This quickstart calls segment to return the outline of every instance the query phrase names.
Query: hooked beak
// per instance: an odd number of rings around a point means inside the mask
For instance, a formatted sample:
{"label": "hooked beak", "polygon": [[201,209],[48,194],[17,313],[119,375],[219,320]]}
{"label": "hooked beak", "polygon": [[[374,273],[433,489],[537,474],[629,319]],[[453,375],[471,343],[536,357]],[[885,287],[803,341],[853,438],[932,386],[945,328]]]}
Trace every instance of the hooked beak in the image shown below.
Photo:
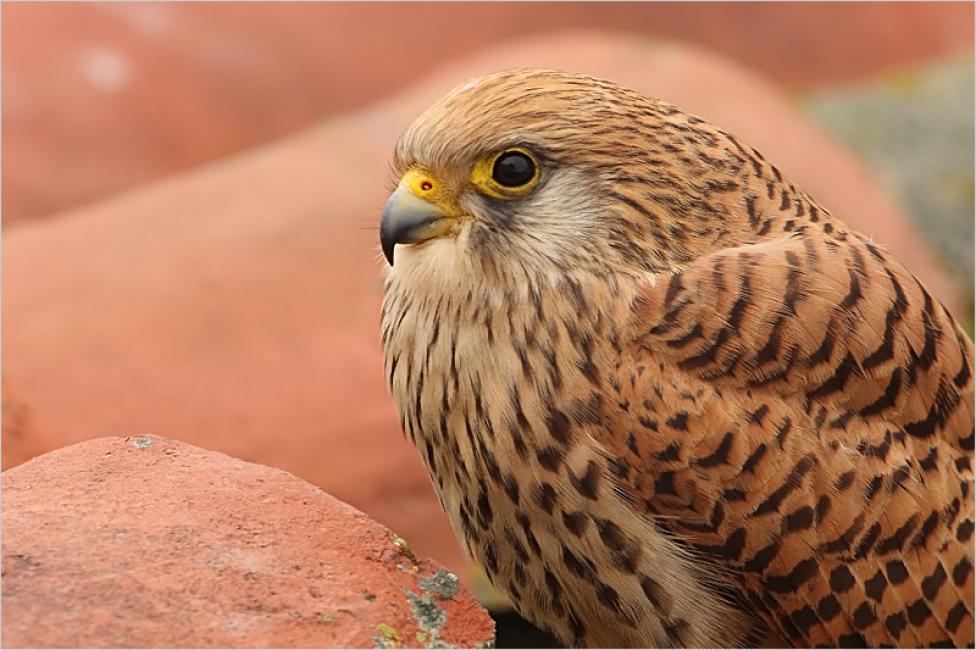
{"label": "hooked beak", "polygon": [[407,184],[401,184],[391,195],[383,211],[380,229],[380,238],[383,253],[390,265],[394,265],[394,248],[396,244],[409,244],[421,242],[441,236],[448,232],[455,219],[446,215],[440,207],[415,195]]}

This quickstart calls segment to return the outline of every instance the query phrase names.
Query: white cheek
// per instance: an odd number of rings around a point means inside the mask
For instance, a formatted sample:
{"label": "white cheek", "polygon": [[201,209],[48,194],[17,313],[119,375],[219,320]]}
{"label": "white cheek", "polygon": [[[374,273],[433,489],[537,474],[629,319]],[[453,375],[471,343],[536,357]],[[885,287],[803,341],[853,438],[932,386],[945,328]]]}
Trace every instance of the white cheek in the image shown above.
{"label": "white cheek", "polygon": [[567,168],[558,171],[545,181],[545,185],[520,209],[517,218],[521,220],[523,227],[530,236],[523,238],[521,245],[528,248],[530,253],[547,257],[563,256],[576,251],[582,241],[602,237],[603,222],[599,194],[592,185],[591,179],[577,169]]}

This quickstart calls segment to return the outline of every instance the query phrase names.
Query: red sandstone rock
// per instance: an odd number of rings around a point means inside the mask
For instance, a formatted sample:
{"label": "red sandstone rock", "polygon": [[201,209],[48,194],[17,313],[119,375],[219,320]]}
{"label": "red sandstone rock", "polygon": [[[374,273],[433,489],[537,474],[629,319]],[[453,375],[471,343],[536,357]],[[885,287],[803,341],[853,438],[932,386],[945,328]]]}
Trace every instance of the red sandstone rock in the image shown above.
{"label": "red sandstone rock", "polygon": [[526,64],[560,67],[607,77],[695,112],[740,135],[838,215],[885,244],[950,305],[954,295],[903,215],[864,166],[794,109],[786,97],[747,70],[704,51],[614,35],[580,33],[502,45],[442,70],[413,90],[262,149],[51,219],[25,223],[3,236],[3,368],[39,416],[55,445],[134,431],[160,432],[292,472],[359,508],[411,540],[418,552],[461,570],[460,553],[415,450],[404,441],[384,380],[379,335],[380,268],[376,226],[386,195],[389,156],[400,132],[431,102],[454,85],[479,73]]}
{"label": "red sandstone rock", "polygon": [[438,647],[484,647],[493,641],[495,626],[487,614],[458,583],[457,578],[432,561],[416,559],[404,541],[362,513],[283,471],[245,462],[168,439],[144,436],[98,439],[55,451],[3,473],[3,536],[2,631],[5,647]]}

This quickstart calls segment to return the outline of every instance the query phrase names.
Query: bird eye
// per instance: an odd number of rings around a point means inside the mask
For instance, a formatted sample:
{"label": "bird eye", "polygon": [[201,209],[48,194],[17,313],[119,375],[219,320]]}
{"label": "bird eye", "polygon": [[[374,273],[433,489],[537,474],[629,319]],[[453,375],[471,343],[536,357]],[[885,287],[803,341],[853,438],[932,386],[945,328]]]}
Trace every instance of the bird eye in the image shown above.
{"label": "bird eye", "polygon": [[526,194],[536,186],[540,177],[540,168],[535,156],[528,150],[521,148],[509,148],[482,159],[472,169],[471,180],[482,192],[496,198],[503,199],[514,198]]}
{"label": "bird eye", "polygon": [[504,152],[496,158],[493,166],[492,177],[498,184],[508,188],[516,188],[527,184],[533,180],[536,174],[536,164],[527,154],[517,150],[511,150]]}

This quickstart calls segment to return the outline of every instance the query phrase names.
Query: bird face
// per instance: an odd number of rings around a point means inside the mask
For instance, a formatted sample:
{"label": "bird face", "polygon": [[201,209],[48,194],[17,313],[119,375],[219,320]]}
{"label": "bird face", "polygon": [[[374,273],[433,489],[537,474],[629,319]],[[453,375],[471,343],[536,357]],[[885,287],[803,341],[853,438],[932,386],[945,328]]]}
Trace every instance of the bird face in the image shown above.
{"label": "bird face", "polygon": [[399,141],[393,162],[399,181],[383,212],[380,233],[382,249],[396,276],[418,275],[425,278],[446,273],[469,284],[472,279],[519,282],[542,273],[563,273],[568,269],[607,264],[615,257],[610,243],[620,216],[607,187],[610,169],[592,149],[593,130],[582,122],[600,118],[591,105],[596,87],[573,87],[580,77],[539,70],[499,73],[458,88],[421,115]]}
{"label": "bird face", "polygon": [[[454,233],[473,222],[481,222],[482,227],[503,226],[515,218],[514,210],[505,208],[509,201],[527,196],[538,186],[541,175],[539,158],[525,147],[509,147],[471,163],[467,179],[449,184],[440,178],[454,179],[458,174],[438,174],[418,166],[412,166],[402,177],[398,186],[387,203],[381,224],[381,241],[384,254],[390,264],[394,265],[394,245],[399,244],[411,244],[420,243]],[[462,200],[468,210],[461,209]]]}
{"label": "bird face", "polygon": [[756,234],[741,216],[747,155],[723,132],[666,104],[604,81],[556,71],[531,69],[500,72],[463,85],[432,106],[411,125],[397,145],[393,163],[400,182],[385,207],[380,228],[381,247],[395,277],[436,278],[448,276],[469,287],[471,282],[516,284],[573,270],[636,275],[676,268],[701,254]]}
{"label": "bird face", "polygon": [[380,231],[382,250],[391,267],[423,268],[427,273],[448,270],[459,274],[493,278],[524,277],[545,266],[563,268],[598,240],[600,192],[594,190],[600,179],[580,168],[562,164],[542,147],[515,130],[503,142],[471,155],[435,157],[412,151],[398,166],[405,169],[383,212]]}

